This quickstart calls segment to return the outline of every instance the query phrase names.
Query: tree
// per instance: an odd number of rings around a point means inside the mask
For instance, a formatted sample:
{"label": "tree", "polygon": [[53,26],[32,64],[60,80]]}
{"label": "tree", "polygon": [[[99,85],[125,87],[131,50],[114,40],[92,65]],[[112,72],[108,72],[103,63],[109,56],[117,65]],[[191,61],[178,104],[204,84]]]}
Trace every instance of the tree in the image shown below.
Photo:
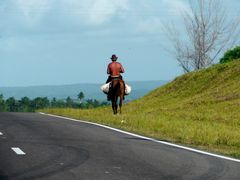
{"label": "tree", "polygon": [[74,103],[72,99],[71,99],[69,95],[66,100],[66,106],[68,107],[72,107]]}
{"label": "tree", "polygon": [[85,96],[83,92],[82,91],[78,94],[78,98],[80,101],[80,103],[82,103],[82,99],[83,100]]}
{"label": "tree", "polygon": [[57,100],[56,105],[58,108],[62,108],[66,107],[66,104],[64,100]]}
{"label": "tree", "polygon": [[12,112],[17,112],[18,110],[18,103],[15,99],[14,97],[11,97],[6,100],[7,111]]}
{"label": "tree", "polygon": [[35,98],[32,102],[32,107],[35,109],[41,109],[49,107],[50,103],[47,97],[42,97],[44,98],[40,97]]}
{"label": "tree", "polygon": [[0,94],[0,112],[4,112],[6,110],[4,98],[3,100],[3,94]]}
{"label": "tree", "polygon": [[57,107],[57,101],[55,97],[53,97],[53,98],[50,104],[51,104],[51,107]]}
{"label": "tree", "polygon": [[34,111],[30,109],[32,108],[30,108],[31,101],[28,97],[24,97],[20,99],[22,100],[19,101],[19,105],[20,111],[23,111],[25,112]]}
{"label": "tree", "polygon": [[240,59],[240,46],[235,47],[234,49],[228,50],[220,60],[220,63],[224,63],[239,59]]}
{"label": "tree", "polygon": [[213,63],[219,56],[220,53],[228,48],[233,46],[238,38],[237,34],[239,33],[239,22],[237,19],[231,20],[227,17],[226,8],[225,10],[220,0],[190,0],[190,11],[183,11],[182,17],[184,21],[185,31],[185,36],[182,35],[178,29],[177,31],[174,25],[170,26],[166,26],[168,38],[173,45],[173,51],[168,52],[173,53],[176,59],[185,72],[196,70],[207,67]]}

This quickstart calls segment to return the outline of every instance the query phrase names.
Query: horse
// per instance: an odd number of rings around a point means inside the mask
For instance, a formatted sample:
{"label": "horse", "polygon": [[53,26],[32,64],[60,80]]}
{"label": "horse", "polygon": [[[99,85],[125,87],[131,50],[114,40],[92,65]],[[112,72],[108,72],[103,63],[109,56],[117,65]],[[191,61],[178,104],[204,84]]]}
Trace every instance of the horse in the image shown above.
{"label": "horse", "polygon": [[125,91],[125,84],[123,80],[119,79],[113,79],[111,83],[110,94],[110,96],[112,104],[112,109],[114,114],[116,115],[118,112],[118,96],[119,98],[119,103],[120,115],[122,112],[122,107]]}

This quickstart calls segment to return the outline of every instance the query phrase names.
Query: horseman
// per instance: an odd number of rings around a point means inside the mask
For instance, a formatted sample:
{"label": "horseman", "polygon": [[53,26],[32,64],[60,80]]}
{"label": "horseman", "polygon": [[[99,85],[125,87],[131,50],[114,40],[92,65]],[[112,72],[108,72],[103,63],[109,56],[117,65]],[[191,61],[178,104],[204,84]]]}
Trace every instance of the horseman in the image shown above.
{"label": "horseman", "polygon": [[[114,53],[111,58],[112,62],[108,64],[107,70],[107,74],[109,74],[109,76],[106,82],[107,83],[108,83],[115,79],[119,79],[123,80],[122,79],[121,73],[124,73],[125,72],[123,66],[120,64],[122,63],[116,62],[118,58]],[[110,92],[109,90],[108,96],[108,100],[112,99],[111,98]]]}

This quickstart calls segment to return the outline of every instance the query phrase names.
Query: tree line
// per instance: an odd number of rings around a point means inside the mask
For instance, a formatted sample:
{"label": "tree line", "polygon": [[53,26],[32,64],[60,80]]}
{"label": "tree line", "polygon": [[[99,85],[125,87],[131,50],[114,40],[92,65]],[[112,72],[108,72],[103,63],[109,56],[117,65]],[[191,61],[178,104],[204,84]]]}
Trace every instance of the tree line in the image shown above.
{"label": "tree line", "polygon": [[95,99],[90,99],[84,100],[84,94],[85,93],[81,92],[78,95],[78,99],[73,99],[69,96],[65,99],[59,99],[55,98],[55,97],[50,100],[46,97],[37,97],[33,99],[29,99],[31,98],[25,96],[18,100],[13,97],[10,97],[6,99],[5,100],[3,94],[0,93],[0,112],[34,112],[39,109],[50,108],[78,108],[85,109],[94,108],[107,105],[110,103],[106,102],[102,102]]}

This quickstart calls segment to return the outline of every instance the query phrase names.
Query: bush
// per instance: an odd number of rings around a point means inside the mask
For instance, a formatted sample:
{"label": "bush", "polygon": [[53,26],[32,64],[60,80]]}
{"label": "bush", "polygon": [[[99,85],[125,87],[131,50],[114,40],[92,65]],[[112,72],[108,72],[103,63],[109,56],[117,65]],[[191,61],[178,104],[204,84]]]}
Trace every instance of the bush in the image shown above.
{"label": "bush", "polygon": [[240,46],[235,47],[234,49],[228,50],[220,60],[220,63],[224,63],[235,60],[240,58]]}

